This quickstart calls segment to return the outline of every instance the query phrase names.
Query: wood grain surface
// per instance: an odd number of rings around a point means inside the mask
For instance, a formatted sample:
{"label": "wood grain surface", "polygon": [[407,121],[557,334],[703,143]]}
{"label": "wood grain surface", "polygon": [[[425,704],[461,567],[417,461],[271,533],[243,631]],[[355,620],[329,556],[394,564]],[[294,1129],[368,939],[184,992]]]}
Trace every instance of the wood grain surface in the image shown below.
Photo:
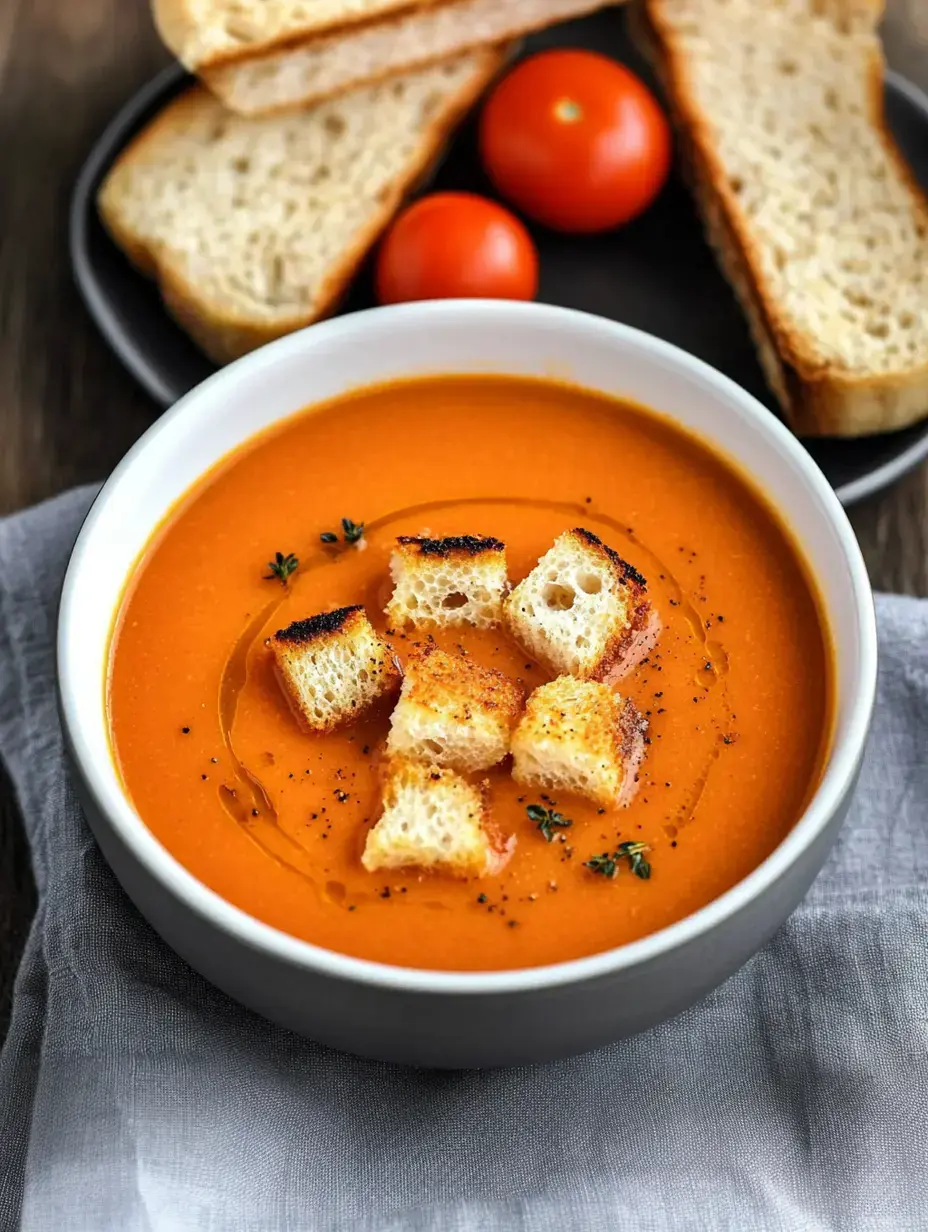
{"label": "wood grain surface", "polygon": [[[70,189],[83,158],[116,107],[168,60],[152,29],[146,0],[0,0],[0,145],[5,169],[0,177],[0,512],[15,510],[81,482],[102,478],[157,413],[155,407],[122,370],[93,328],[69,279],[66,215]],[[924,467],[883,496],[855,509],[852,515],[876,588],[928,595],[928,471]],[[0,1039],[4,1032],[13,976],[35,902],[28,857],[9,783],[0,774]],[[889,63],[928,90],[928,0],[889,0],[883,31]]]}

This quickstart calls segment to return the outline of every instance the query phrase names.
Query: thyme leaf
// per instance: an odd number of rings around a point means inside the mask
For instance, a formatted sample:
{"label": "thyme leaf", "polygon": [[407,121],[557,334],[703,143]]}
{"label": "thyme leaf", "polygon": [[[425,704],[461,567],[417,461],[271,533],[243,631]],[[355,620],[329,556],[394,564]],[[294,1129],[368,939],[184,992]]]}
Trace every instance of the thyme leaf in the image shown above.
{"label": "thyme leaf", "polygon": [[299,567],[299,559],[292,553],[285,554],[279,551],[275,555],[275,560],[267,563],[271,572],[265,576],[265,580],[279,580],[282,585],[286,585],[289,578]]}
{"label": "thyme leaf", "polygon": [[526,812],[530,820],[536,823],[537,827],[547,842],[554,841],[554,828],[566,828],[572,826],[572,821],[553,809],[535,804],[526,807]]}

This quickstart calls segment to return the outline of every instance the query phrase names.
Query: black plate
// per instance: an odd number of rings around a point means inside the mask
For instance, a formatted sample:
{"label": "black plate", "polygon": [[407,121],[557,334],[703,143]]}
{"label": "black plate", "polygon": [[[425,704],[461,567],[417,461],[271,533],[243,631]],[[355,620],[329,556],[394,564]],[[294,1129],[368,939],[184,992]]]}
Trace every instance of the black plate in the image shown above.
{"label": "black plate", "polygon": [[[674,177],[657,202],[642,218],[622,230],[594,237],[570,237],[535,229],[541,257],[541,301],[582,309],[631,324],[673,342],[721,370],[770,407],[774,407],[739,310],[704,241],[701,226],[682,184]],[[165,313],[154,285],[135,273],[104,232],[94,206],[96,190],[111,163],[134,133],[190,80],[181,68],[172,66],[135,95],[102,134],[79,177],[71,203],[70,236],[74,274],[86,304],[117,356],[157,402],[167,407],[215,370]],[[928,455],[928,421],[903,431],[854,441],[812,440],[805,443],[846,506],[889,485]],[[888,122],[920,182],[928,189],[928,96],[891,72],[884,83]],[[607,11],[525,40],[525,53],[556,45],[585,46],[610,53],[650,78],[615,13]],[[473,122],[460,133],[434,177],[431,188],[463,188],[490,193],[476,155]],[[363,270],[341,310],[347,312],[372,305],[370,270]]]}

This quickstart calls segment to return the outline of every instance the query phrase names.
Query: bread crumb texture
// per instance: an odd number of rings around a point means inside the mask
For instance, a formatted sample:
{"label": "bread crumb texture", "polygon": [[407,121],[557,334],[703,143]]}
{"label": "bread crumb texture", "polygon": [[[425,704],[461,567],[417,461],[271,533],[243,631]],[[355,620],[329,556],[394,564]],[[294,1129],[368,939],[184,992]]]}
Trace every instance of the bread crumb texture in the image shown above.
{"label": "bread crumb texture", "polygon": [[459,877],[478,877],[498,873],[512,853],[514,838],[504,845],[496,843],[490,829],[486,803],[487,785],[473,786],[452,770],[400,758],[388,763],[384,775],[382,815],[368,835],[361,861],[368,871],[414,867],[448,873]]}
{"label": "bread crumb texture", "polygon": [[497,539],[472,534],[437,539],[404,536],[399,538],[391,559],[391,573],[395,588],[386,610],[391,624],[429,629],[469,625],[486,628],[495,626],[501,621],[503,599],[508,589],[505,545]]}
{"label": "bread crumb texture", "polygon": [[637,772],[645,752],[644,736],[648,725],[635,706],[605,684],[563,676],[533,691],[512,740],[513,778],[521,784],[559,792],[571,792],[608,807],[625,806],[637,789]]}
{"label": "bread crumb texture", "polygon": [[448,653],[432,645],[408,659],[400,698],[394,710],[386,752],[471,773],[487,769],[508,755],[512,731],[522,711],[523,694],[519,684],[499,672],[479,665],[466,655]]}
{"label": "bread crumb texture", "polygon": [[294,623],[274,634],[270,642],[280,680],[295,710],[310,730],[324,733],[354,722],[381,699],[395,692],[400,686],[401,672],[394,659],[391,648],[374,630],[360,605],[323,613]]}
{"label": "bread crumb texture", "polygon": [[259,114],[300,105],[335,94],[354,85],[448,57],[469,48],[505,42],[534,29],[574,17],[600,7],[603,0],[505,0],[456,0],[452,3],[418,5],[395,16],[359,25],[325,37],[316,36],[296,45],[234,61],[206,71],[203,79],[228,107],[242,114]]}
{"label": "bread crumb texture", "polygon": [[684,91],[683,117],[697,143],[716,161],[720,186],[750,241],[750,258],[784,335],[780,341],[788,357],[808,378],[818,368],[855,376],[879,376],[928,363],[928,207],[884,127],[882,112],[882,56],[875,28],[882,5],[857,0],[650,0],[647,12],[672,54],[671,76],[675,92]]}
{"label": "bread crumb texture", "polygon": [[372,20],[409,5],[410,0],[154,0],[154,13],[159,30],[167,45],[191,70],[212,62],[253,54],[264,47],[334,28]]}

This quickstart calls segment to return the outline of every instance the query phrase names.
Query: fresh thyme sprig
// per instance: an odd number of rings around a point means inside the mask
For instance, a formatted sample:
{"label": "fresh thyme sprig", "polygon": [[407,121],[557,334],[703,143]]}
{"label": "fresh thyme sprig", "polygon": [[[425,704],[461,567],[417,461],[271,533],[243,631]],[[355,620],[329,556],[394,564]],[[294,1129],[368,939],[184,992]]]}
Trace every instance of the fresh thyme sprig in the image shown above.
{"label": "fresh thyme sprig", "polygon": [[642,879],[649,879],[651,871],[650,863],[643,858],[643,853],[649,849],[646,844],[639,842],[625,842],[619,845],[617,852],[621,857],[628,858],[632,873]]}
{"label": "fresh thyme sprig", "polygon": [[547,808],[541,805],[533,804],[526,807],[526,811],[529,819],[536,823],[538,829],[549,844],[554,838],[554,828],[566,828],[572,826],[572,821],[553,809]]}
{"label": "fresh thyme sprig", "polygon": [[279,580],[285,587],[289,578],[299,567],[299,559],[292,553],[285,554],[279,551],[275,555],[275,560],[267,563],[271,572],[265,576],[265,580]]}
{"label": "fresh thyme sprig", "polygon": [[594,855],[588,860],[584,862],[584,866],[593,872],[609,878],[614,878],[618,870],[618,865],[614,855],[605,852],[598,855]]}
{"label": "fresh thyme sprig", "polygon": [[[341,523],[343,537],[345,544],[356,544],[363,538],[365,526],[363,522],[357,523],[347,517],[342,517]],[[327,531],[320,534],[320,540],[325,544],[330,545],[338,543],[339,537],[337,533],[331,531]]]}
{"label": "fresh thyme sprig", "polygon": [[611,879],[617,875],[622,860],[627,859],[632,873],[642,879],[650,879],[651,867],[642,854],[649,849],[643,842],[622,842],[612,853],[606,852],[591,857],[584,865],[593,872]]}

